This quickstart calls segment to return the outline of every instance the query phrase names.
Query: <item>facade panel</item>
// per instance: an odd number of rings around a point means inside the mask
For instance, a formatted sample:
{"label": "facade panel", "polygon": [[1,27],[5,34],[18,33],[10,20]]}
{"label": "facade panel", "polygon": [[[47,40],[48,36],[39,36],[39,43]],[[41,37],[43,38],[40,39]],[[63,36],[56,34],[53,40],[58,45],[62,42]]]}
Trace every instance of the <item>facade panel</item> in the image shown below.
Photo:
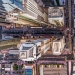
{"label": "facade panel", "polygon": [[[46,15],[48,15],[47,13],[44,14],[45,11],[44,11],[44,8],[42,7],[39,4],[37,4],[37,2],[35,0],[27,0],[24,2],[24,7],[25,7],[25,16],[29,17],[29,18],[35,19],[39,21],[45,21],[46,22],[47,20],[45,20],[47,16]],[[46,15],[45,15],[46,14]]]}
{"label": "facade panel", "polygon": [[6,11],[4,5],[3,7],[3,2],[4,1],[0,0],[0,39],[2,39],[2,25],[6,25],[6,21],[5,20],[7,12]]}

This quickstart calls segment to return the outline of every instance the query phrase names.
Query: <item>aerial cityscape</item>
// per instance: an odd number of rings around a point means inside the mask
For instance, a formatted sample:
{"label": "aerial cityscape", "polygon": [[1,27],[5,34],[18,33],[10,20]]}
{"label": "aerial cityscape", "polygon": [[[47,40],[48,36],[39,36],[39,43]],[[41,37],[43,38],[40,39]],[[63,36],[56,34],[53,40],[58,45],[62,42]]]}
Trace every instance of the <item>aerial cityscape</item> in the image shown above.
{"label": "aerial cityscape", "polygon": [[75,75],[75,0],[0,0],[0,75]]}

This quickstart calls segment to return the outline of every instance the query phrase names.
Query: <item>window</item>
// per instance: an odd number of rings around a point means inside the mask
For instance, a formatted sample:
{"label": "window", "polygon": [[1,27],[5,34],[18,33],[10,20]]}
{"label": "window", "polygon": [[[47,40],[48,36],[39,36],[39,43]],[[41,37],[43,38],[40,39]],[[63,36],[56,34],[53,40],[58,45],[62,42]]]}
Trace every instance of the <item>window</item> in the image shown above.
{"label": "window", "polygon": [[22,50],[28,50],[32,47],[25,47],[23,46]]}
{"label": "window", "polygon": [[5,64],[5,68],[11,68],[11,64]]}
{"label": "window", "polygon": [[29,50],[29,57],[33,57],[33,48]]}
{"label": "window", "polygon": [[50,64],[50,68],[53,68],[54,67],[53,63],[51,66]]}
{"label": "window", "polygon": [[49,66],[50,65],[46,64],[45,63],[44,68],[49,68]]}
{"label": "window", "polygon": [[14,0],[21,3],[22,3],[23,0]]}
{"label": "window", "polygon": [[44,45],[44,41],[42,41],[41,44],[42,47]]}
{"label": "window", "polygon": [[5,65],[4,64],[0,65],[3,67],[1,68],[5,68]]}
{"label": "window", "polygon": [[45,68],[49,66],[45,65]]}
{"label": "window", "polygon": [[38,49],[38,53],[42,52],[41,51],[41,47],[39,45]]}

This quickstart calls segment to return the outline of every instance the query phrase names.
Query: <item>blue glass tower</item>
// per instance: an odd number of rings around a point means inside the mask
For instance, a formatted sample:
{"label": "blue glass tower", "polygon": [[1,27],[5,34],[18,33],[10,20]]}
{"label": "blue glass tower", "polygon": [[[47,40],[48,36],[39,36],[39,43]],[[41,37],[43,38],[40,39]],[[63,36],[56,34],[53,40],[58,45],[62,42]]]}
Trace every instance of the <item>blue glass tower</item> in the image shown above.
{"label": "blue glass tower", "polygon": [[22,3],[23,0],[0,0],[0,39],[2,39],[2,29],[3,25],[7,25],[11,23],[9,22],[8,22],[4,19],[6,19],[6,14],[10,11],[11,11],[16,8],[20,9],[20,10],[24,11],[24,9]]}
{"label": "blue glass tower", "polygon": [[6,11],[10,11],[16,8],[20,9],[20,10],[24,11],[24,9],[22,3],[23,0],[0,0],[1,1],[3,2],[3,6],[5,7]]}
{"label": "blue glass tower", "polygon": [[3,3],[2,0],[0,0],[0,39],[2,39],[2,25],[5,25],[6,21],[5,23],[5,18],[7,17],[5,17],[7,13],[4,6],[3,7]]}

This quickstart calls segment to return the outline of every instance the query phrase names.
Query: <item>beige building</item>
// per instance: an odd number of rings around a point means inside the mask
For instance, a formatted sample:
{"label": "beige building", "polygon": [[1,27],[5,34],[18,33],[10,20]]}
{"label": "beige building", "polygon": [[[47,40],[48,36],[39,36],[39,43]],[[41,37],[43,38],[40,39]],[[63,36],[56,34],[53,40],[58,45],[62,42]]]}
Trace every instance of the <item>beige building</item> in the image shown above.
{"label": "beige building", "polygon": [[48,19],[49,23],[53,24],[55,26],[59,27],[63,27],[64,25],[64,8],[62,7],[49,7],[48,10]]}
{"label": "beige building", "polygon": [[35,26],[38,26],[42,24],[43,25],[48,23],[48,8],[43,7],[43,1],[42,4],[39,4],[40,2],[33,0],[24,0],[23,3],[24,11],[21,10],[17,8],[15,8],[11,11],[9,11],[7,17],[6,15],[6,20],[12,22],[12,23],[16,23],[16,25],[17,27],[20,23],[20,26],[24,27],[22,26],[26,25]]}
{"label": "beige building", "polygon": [[41,75],[67,75],[67,69],[66,65],[58,64],[45,64],[47,65],[44,64],[39,66],[40,74]]}
{"label": "beige building", "polygon": [[48,20],[47,21],[48,17],[47,14],[48,16],[47,11],[49,9],[44,9],[43,6],[43,2],[40,2],[40,0],[39,1],[31,0],[24,0],[23,3],[23,5],[25,9],[25,13],[23,15],[33,19],[35,20],[47,22]]}

